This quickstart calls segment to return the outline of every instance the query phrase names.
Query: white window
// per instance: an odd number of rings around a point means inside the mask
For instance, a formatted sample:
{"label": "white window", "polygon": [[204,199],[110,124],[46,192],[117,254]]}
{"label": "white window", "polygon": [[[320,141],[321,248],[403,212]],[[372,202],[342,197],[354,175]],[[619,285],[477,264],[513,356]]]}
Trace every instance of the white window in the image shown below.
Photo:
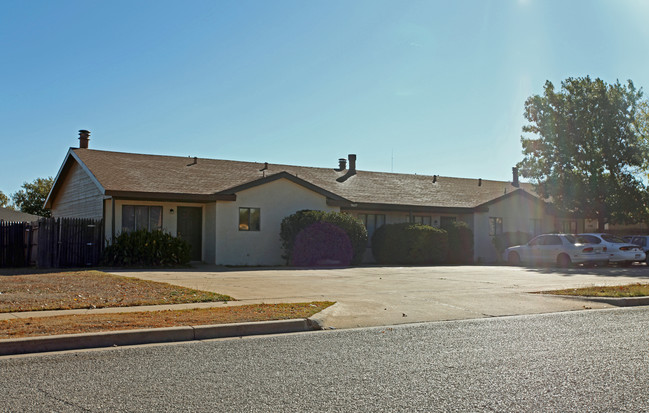
{"label": "white window", "polygon": [[126,232],[144,229],[150,231],[162,229],[162,206],[122,205],[122,231]]}
{"label": "white window", "polygon": [[489,220],[489,235],[491,236],[495,236],[503,233],[503,218],[501,217],[490,217]]}
{"label": "white window", "polygon": [[239,208],[239,231],[260,231],[260,208]]}
{"label": "white window", "polygon": [[429,216],[413,216],[412,219],[412,223],[424,225],[431,226],[431,217]]}
{"label": "white window", "polygon": [[385,214],[358,214],[358,218],[363,222],[367,230],[368,236],[368,242],[371,243],[371,239],[376,229],[384,225],[385,223]]}

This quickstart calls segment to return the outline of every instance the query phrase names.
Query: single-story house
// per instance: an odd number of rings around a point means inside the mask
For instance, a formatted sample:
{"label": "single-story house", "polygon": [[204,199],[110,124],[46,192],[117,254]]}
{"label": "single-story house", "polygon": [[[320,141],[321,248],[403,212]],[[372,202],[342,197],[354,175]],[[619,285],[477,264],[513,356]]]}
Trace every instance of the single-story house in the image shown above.
{"label": "single-story house", "polygon": [[[80,147],[68,151],[46,202],[54,217],[100,218],[104,220],[105,234],[109,241],[121,232],[140,228],[155,229],[159,228],[186,239],[192,246],[193,260],[226,265],[284,265],[279,235],[281,219],[300,210],[309,209],[350,213],[364,222],[371,237],[375,229],[386,223],[413,222],[442,227],[449,221],[465,221],[473,231],[475,239],[474,260],[491,263],[499,258],[492,241],[495,235],[504,232],[521,231],[536,234],[554,230],[573,232],[584,231],[584,220],[557,217],[548,204],[536,196],[530,184],[519,182],[515,167],[512,182],[422,175],[364,171],[357,169],[355,154],[339,160],[337,167],[325,168],[187,157],[151,155],[88,149],[89,131],[80,131]],[[368,248],[367,261],[372,259]]]}
{"label": "single-story house", "polygon": [[30,214],[4,207],[0,207],[0,221],[9,222],[29,222],[38,221],[41,217],[37,215]]}

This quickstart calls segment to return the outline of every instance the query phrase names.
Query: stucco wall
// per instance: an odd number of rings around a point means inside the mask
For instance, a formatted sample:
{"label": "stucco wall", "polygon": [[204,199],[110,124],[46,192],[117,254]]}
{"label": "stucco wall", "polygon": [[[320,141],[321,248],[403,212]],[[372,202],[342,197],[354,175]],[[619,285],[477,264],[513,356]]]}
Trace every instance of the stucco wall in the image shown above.
{"label": "stucco wall", "polygon": [[58,217],[85,218],[101,219],[103,212],[103,196],[96,184],[78,164],[74,162],[64,181],[62,182],[58,193],[52,204],[52,217]]}
{"label": "stucco wall", "polygon": [[[217,202],[216,207],[216,263],[228,265],[281,265],[286,263],[281,257],[282,253],[279,233],[282,219],[300,210],[307,209],[330,211],[339,211],[337,207],[327,206],[325,197],[285,179],[281,179],[266,184],[248,189],[237,193],[237,200],[233,202]],[[239,210],[241,208],[260,208],[260,231],[240,231],[238,227],[239,221]]]}
{"label": "stucco wall", "polygon": [[540,233],[552,231],[554,226],[554,217],[546,213],[542,203],[521,195],[515,194],[514,195],[501,200],[489,205],[489,212],[478,212],[474,214],[474,223],[473,227],[474,233],[475,247],[474,258],[476,262],[497,262],[500,258],[498,253],[494,246],[493,241],[494,237],[489,235],[489,217],[499,217],[503,218],[503,232],[530,232],[530,223],[532,219],[539,219],[541,223]]}

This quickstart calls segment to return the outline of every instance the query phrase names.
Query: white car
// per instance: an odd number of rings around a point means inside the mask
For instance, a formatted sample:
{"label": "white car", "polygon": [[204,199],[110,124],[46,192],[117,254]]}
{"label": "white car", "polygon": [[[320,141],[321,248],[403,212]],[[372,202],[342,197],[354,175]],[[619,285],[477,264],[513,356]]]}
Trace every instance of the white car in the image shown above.
{"label": "white car", "polygon": [[504,258],[508,263],[513,265],[526,264],[556,264],[562,267],[566,267],[572,264],[604,264],[608,263],[608,257],[602,245],[590,244],[584,240],[572,234],[545,234],[535,237],[526,244],[507,248],[504,254]]}
{"label": "white car", "polygon": [[611,234],[601,233],[587,233],[578,235],[580,237],[589,242],[594,244],[601,245],[606,248],[606,251],[609,256],[609,262],[624,265],[630,265],[634,262],[640,262],[646,260],[646,255],[642,248],[637,245],[632,244],[617,236]]}

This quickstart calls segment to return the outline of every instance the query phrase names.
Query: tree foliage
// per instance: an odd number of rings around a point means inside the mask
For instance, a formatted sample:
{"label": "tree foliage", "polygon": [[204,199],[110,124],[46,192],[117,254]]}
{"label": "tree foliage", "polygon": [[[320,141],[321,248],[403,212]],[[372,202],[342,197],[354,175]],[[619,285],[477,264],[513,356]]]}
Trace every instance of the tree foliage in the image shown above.
{"label": "tree foliage", "polygon": [[18,210],[27,213],[47,217],[51,216],[50,210],[44,208],[44,204],[53,184],[53,180],[52,176],[47,178],[38,178],[30,183],[26,182],[22,184],[22,189],[12,195],[12,199],[15,206]]}
{"label": "tree foliage", "polygon": [[642,90],[637,90],[630,80],[624,85],[618,81],[609,85],[601,79],[581,78],[569,78],[562,82],[560,91],[555,91],[554,85],[548,80],[545,85],[543,96],[537,95],[528,98],[525,104],[525,117],[530,123],[523,127],[523,132],[534,135],[521,138],[524,158],[518,165],[522,176],[532,178],[537,185],[538,192],[545,198],[551,198],[555,207],[560,211],[578,214],[586,218],[597,220],[599,229],[603,230],[606,222],[635,222],[646,218],[647,212],[645,205],[646,191],[639,172],[646,162],[648,152],[646,139],[640,126],[639,107],[642,102]]}
{"label": "tree foliage", "polygon": [[9,207],[9,204],[10,200],[1,190],[0,192],[0,207]]}

